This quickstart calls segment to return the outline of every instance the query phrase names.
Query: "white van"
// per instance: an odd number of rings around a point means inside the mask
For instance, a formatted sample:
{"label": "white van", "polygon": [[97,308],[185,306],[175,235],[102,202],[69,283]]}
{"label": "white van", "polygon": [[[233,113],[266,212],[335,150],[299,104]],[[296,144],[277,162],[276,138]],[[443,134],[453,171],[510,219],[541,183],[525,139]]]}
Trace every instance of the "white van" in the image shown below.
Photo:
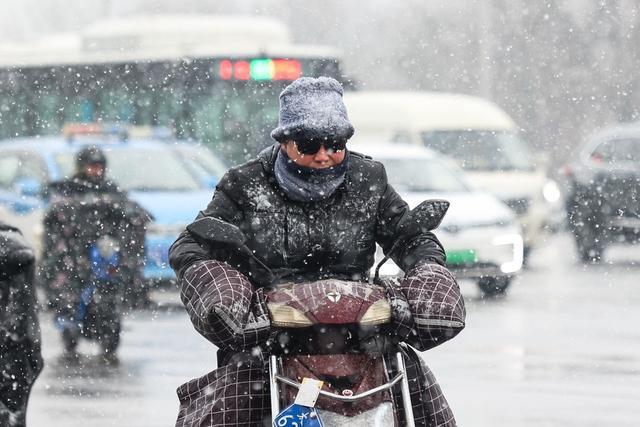
{"label": "white van", "polygon": [[495,194],[515,211],[522,225],[525,241],[525,255],[543,237],[549,223],[555,220],[560,209],[560,193],[556,184],[547,177],[544,163],[534,156],[519,134],[519,129],[513,120],[495,104],[481,98],[459,94],[431,92],[416,92],[371,91],[367,92],[347,92],[344,97],[350,119],[356,130],[353,140],[363,143],[382,141],[423,145],[451,157],[463,168],[472,184]]}

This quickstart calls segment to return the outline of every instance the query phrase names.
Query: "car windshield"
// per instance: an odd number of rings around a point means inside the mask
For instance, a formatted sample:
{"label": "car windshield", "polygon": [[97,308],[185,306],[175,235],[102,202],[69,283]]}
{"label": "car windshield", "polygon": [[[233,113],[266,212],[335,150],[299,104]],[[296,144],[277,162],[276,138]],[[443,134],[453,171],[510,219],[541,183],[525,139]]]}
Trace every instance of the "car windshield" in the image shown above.
{"label": "car windshield", "polygon": [[377,158],[382,161],[385,167],[389,181],[394,188],[400,192],[458,192],[469,191],[462,177],[458,176],[453,170],[438,162],[432,159],[416,158]]}
{"label": "car windshield", "polygon": [[176,150],[187,164],[191,171],[200,179],[207,179],[214,177],[219,179],[225,172],[227,168],[223,162],[218,158],[208,149],[202,146],[180,146],[176,146]]}
{"label": "car windshield", "polygon": [[592,154],[592,158],[597,158],[604,162],[609,164],[622,163],[628,163],[632,162],[636,164],[640,161],[640,139],[630,138],[625,139],[617,139],[608,141],[598,145]]}
{"label": "car windshield", "polygon": [[422,133],[422,140],[426,147],[444,154],[456,160],[463,169],[478,171],[484,170],[491,171],[530,171],[534,169],[534,163],[529,149],[521,138],[513,132],[467,130],[469,131],[432,131]]}
{"label": "car windshield", "polygon": [[[199,189],[201,186],[180,161],[175,158],[170,150],[151,150],[133,149],[123,150],[116,150],[106,151],[107,161],[107,176],[125,190],[130,191],[187,191]],[[65,153],[57,156],[57,162],[64,176],[68,177],[73,175],[75,167],[75,153]]]}

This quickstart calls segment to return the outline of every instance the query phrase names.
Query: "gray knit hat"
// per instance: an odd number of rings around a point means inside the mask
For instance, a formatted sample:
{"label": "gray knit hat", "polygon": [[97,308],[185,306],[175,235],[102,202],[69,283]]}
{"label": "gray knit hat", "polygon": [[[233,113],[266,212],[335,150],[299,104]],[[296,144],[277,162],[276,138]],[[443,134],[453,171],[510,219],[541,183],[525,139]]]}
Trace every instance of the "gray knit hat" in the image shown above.
{"label": "gray knit hat", "polygon": [[280,142],[284,142],[288,139],[348,139],[353,135],[354,129],[348,118],[346,108],[342,99],[343,89],[340,83],[333,78],[325,77],[314,78],[308,77],[301,77],[290,84],[280,94],[279,126],[271,132],[271,137]]}

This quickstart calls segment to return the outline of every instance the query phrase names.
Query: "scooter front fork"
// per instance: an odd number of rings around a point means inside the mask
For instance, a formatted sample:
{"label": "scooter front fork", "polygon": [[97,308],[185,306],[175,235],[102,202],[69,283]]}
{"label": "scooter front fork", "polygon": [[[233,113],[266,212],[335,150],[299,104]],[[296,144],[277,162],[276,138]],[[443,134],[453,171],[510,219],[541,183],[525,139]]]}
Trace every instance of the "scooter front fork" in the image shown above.
{"label": "scooter front fork", "polygon": [[405,417],[405,423],[407,427],[415,427],[414,418],[412,407],[409,385],[408,381],[406,368],[403,356],[401,352],[397,352],[396,355],[398,373],[399,372],[403,374],[401,382],[402,401]]}
{"label": "scooter front fork", "polygon": [[[402,376],[400,381],[402,401],[405,417],[405,427],[415,427],[409,386],[404,358],[401,352],[396,352],[396,360],[398,373]],[[274,426],[275,419],[281,410],[280,399],[281,395],[277,377],[280,375],[280,359],[272,354],[269,358],[269,371],[270,393],[272,424]],[[379,390],[383,390],[388,387],[392,387],[397,381],[389,382],[386,386],[381,386]],[[326,395],[324,391],[320,393]],[[342,400],[342,397],[336,397]]]}

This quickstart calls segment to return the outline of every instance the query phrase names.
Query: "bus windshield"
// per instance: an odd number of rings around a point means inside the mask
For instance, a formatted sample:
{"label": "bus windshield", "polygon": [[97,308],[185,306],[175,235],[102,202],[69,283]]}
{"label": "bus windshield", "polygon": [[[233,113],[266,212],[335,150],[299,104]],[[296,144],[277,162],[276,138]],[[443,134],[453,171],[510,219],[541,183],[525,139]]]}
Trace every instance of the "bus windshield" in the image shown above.
{"label": "bus windshield", "polygon": [[[0,69],[0,82],[12,82],[0,85],[0,101],[3,119],[0,125],[0,138],[36,135],[58,134],[66,122],[111,122],[170,127],[175,131],[177,137],[194,139],[214,147],[226,157],[238,159],[253,155],[270,143],[269,132],[277,125],[279,93],[291,80],[267,81],[223,80],[211,72],[221,67],[221,60],[197,60],[186,64],[181,61],[146,63],[112,64],[90,64],[79,66],[41,67],[5,70]],[[332,61],[308,59],[302,62],[302,73],[310,75],[326,75],[338,77],[337,64]]]}
{"label": "bus windshield", "polygon": [[[141,126],[162,126],[173,130],[177,138],[200,141],[225,158],[236,161],[251,157],[272,142],[268,134],[277,124],[280,93],[285,86],[300,76],[330,76],[342,82],[339,60],[329,47],[297,45],[285,39],[286,27],[280,23],[267,22],[257,26],[256,18],[218,19],[189,25],[184,19],[210,19],[199,17],[183,17],[161,21],[150,18],[142,24],[108,27],[113,29],[88,39],[80,33],[77,45],[66,46],[60,53],[47,48],[31,52],[26,44],[19,55],[0,52],[0,139],[25,136],[58,134],[65,123],[128,123]],[[160,40],[166,45],[158,46],[158,34],[173,29],[184,29]],[[280,43],[276,49],[264,49],[274,40]],[[124,28],[137,34],[117,33]],[[168,43],[181,34],[185,39]]]}
{"label": "bus windshield", "polygon": [[529,149],[524,142],[516,133],[504,131],[489,131],[468,130],[464,131],[432,131],[422,133],[422,139],[425,146],[455,159],[463,169],[477,171],[499,171],[530,171],[534,169],[534,163]]}
{"label": "bus windshield", "polygon": [[[154,150],[128,149],[126,150],[115,150],[106,152],[108,166],[107,171],[107,176],[124,190],[129,191],[196,191],[202,187],[194,178],[181,162],[174,157],[172,152],[168,150]],[[75,153],[64,153],[57,156],[56,160],[63,176],[69,177],[74,174],[75,158]],[[154,166],[141,169],[140,166],[149,164]]]}

